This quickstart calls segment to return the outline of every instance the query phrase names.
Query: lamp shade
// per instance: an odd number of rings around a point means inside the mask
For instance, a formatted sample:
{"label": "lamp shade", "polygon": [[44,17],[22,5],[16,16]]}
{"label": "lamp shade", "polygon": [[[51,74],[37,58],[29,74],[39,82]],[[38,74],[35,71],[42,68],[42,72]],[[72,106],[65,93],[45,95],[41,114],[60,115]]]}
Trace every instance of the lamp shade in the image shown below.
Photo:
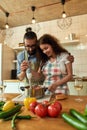
{"label": "lamp shade", "polygon": [[9,28],[9,24],[7,22],[5,25],[6,30],[7,29]]}
{"label": "lamp shade", "polygon": [[36,21],[34,17],[32,19],[32,23],[33,25]]}

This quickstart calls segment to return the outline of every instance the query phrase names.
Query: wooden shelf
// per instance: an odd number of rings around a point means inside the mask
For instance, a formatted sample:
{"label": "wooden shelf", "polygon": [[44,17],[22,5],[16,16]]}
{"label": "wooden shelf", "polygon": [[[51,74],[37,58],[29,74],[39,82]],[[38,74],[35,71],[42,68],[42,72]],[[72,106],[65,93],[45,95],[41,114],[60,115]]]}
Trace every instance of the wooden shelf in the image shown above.
{"label": "wooden shelf", "polygon": [[13,63],[17,63],[17,60],[13,60]]}
{"label": "wooden shelf", "polygon": [[[69,40],[61,41],[59,42],[63,45],[76,45],[80,43],[81,42],[77,39],[75,40]],[[19,47],[15,47],[14,50],[19,51],[23,50],[25,47],[23,46]]]}
{"label": "wooden shelf", "polygon": [[81,42],[77,39],[75,40],[69,40],[61,41],[61,44],[64,45],[76,45],[80,43]]}
{"label": "wooden shelf", "polygon": [[14,50],[18,50],[19,51],[23,50],[25,47],[23,46],[19,47],[15,47]]}

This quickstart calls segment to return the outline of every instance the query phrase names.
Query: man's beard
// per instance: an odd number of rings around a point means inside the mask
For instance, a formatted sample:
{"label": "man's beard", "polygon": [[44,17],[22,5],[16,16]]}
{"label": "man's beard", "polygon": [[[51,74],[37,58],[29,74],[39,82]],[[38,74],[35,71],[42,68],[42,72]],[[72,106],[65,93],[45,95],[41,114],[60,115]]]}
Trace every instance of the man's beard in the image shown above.
{"label": "man's beard", "polygon": [[31,52],[28,51],[28,54],[31,55],[35,55],[36,53],[36,49]]}

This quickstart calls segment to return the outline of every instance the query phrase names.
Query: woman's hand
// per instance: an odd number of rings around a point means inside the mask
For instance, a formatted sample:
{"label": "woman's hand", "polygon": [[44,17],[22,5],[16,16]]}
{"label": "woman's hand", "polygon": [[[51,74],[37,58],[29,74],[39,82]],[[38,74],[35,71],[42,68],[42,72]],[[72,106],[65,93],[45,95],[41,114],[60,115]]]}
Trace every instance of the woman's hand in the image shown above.
{"label": "woman's hand", "polygon": [[69,55],[67,58],[72,64],[74,61],[74,56],[73,55]]}
{"label": "woman's hand", "polygon": [[56,83],[54,83],[48,87],[48,90],[52,92],[54,92],[55,91],[57,86]]}

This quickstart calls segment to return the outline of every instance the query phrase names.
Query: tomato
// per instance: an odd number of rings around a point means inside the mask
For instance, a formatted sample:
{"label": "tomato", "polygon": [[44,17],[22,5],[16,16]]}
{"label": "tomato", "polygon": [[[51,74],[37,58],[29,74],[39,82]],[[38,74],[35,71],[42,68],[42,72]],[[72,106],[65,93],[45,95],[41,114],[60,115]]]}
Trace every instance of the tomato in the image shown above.
{"label": "tomato", "polygon": [[30,103],[29,107],[31,112],[33,112],[35,115],[35,107],[37,106],[38,102],[34,101],[35,102]]}
{"label": "tomato", "polygon": [[36,114],[41,117],[46,117],[48,113],[47,106],[46,106],[42,104],[38,104],[35,108],[35,114]]}
{"label": "tomato", "polygon": [[45,100],[41,103],[47,106],[49,105],[49,101]]}
{"label": "tomato", "polygon": [[59,107],[61,111],[62,110],[62,106],[60,102],[56,101],[53,103],[55,106],[56,107],[59,109]]}
{"label": "tomato", "polygon": [[54,104],[50,104],[52,105],[48,106],[48,115],[51,117],[57,117],[59,114],[61,110],[60,111],[60,107],[56,107]]}
{"label": "tomato", "polygon": [[24,105],[28,110],[29,108],[30,103],[36,101],[36,98],[34,97],[26,97],[24,100]]}

